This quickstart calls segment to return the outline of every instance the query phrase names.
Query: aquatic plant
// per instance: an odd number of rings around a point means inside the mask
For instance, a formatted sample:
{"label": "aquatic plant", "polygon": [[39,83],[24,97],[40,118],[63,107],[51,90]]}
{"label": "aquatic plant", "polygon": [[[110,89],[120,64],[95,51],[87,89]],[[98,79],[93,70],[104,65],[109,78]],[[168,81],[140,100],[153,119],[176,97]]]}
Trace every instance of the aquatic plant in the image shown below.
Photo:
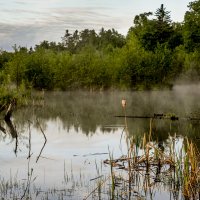
{"label": "aquatic plant", "polygon": [[[200,155],[198,151],[193,142],[188,140],[188,138],[184,138],[183,141],[182,146],[178,152],[176,144],[177,140],[176,136],[174,137],[170,137],[169,145],[162,149],[156,142],[152,142],[148,136],[147,138],[147,134],[144,134],[143,138],[141,138],[139,146],[142,146],[140,154],[136,154],[135,150],[139,144],[134,142],[138,140],[133,138],[135,137],[129,138],[130,147],[127,155],[120,158],[109,160],[104,160],[105,164],[111,165],[112,170],[112,174],[121,173],[121,170],[124,170],[127,174],[127,179],[123,181],[130,183],[125,187],[129,187],[131,184],[131,190],[135,190],[136,186],[132,186],[132,183],[137,183],[139,188],[138,192],[141,191],[140,183],[136,181],[139,175],[141,181],[145,184],[143,190],[145,195],[145,188],[151,188],[157,184],[162,182],[163,185],[168,185],[168,187],[172,187],[182,191],[182,195],[189,199],[195,199],[199,196],[200,180]],[[134,177],[133,174],[138,174]]]}

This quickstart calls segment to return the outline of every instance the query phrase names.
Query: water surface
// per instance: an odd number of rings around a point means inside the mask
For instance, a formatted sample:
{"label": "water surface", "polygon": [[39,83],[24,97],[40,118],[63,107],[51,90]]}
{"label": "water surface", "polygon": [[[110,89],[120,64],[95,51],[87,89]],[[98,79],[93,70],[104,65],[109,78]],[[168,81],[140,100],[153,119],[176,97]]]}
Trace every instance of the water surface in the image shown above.
{"label": "water surface", "polygon": [[[172,91],[155,91],[121,92],[117,91],[107,92],[45,92],[45,102],[38,102],[39,106],[34,106],[27,108],[21,108],[16,111],[13,116],[12,123],[18,134],[17,141],[10,133],[10,128],[5,122],[1,121],[1,126],[6,128],[6,134],[0,131],[0,161],[1,165],[0,172],[1,190],[7,182],[8,194],[0,194],[7,199],[21,198],[26,188],[28,179],[31,180],[25,193],[37,199],[82,199],[88,196],[96,187],[99,179],[92,180],[100,176],[106,179],[110,173],[110,167],[102,163],[105,159],[109,159],[109,152],[115,159],[127,153],[126,138],[124,132],[125,120],[114,116],[124,115],[124,111],[121,106],[121,99],[125,97],[127,101],[126,114],[130,116],[153,116],[155,113],[179,116],[179,120],[175,121],[164,119],[153,119],[152,132],[153,140],[167,143],[170,135],[187,136],[193,139],[199,147],[199,120],[189,120],[189,117],[196,118],[200,118],[200,98],[199,85],[191,85],[189,86],[175,86]],[[150,119],[134,118],[129,118],[127,122],[130,135],[139,136],[149,132]],[[153,199],[160,199],[160,197],[167,199],[172,195],[169,190],[163,187],[155,188],[153,194]],[[105,192],[111,182],[109,179],[103,186]],[[87,199],[99,199],[98,195],[94,193]],[[141,189],[142,195],[147,197],[147,199],[151,199],[152,195],[148,194],[144,194]],[[102,199],[109,199],[109,194],[102,194]],[[43,133],[46,135],[47,141],[44,147],[45,140]]]}

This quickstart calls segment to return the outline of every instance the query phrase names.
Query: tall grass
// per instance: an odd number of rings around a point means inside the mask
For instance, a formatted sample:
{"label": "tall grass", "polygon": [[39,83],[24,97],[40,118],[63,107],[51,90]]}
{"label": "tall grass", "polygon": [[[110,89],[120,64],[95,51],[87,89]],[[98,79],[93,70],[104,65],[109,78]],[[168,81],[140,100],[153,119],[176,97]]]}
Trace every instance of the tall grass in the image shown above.
{"label": "tall grass", "polygon": [[[163,189],[167,186],[169,194],[172,190],[175,196],[180,192],[182,196],[186,199],[198,199],[200,196],[200,154],[195,144],[186,137],[181,139],[176,136],[176,133],[173,137],[169,136],[169,141],[165,146],[161,147],[157,142],[153,142],[151,138],[152,130],[152,120],[150,120],[150,128],[148,134],[144,134],[142,138],[139,139],[133,136],[127,138],[128,141],[127,146],[128,150],[127,154],[125,158],[110,159],[110,162],[105,163],[111,165],[111,174],[117,176],[117,173],[121,173],[122,168],[124,171],[124,177],[127,177],[121,182],[124,182],[123,191],[129,191],[129,197],[132,195],[136,195],[136,193],[141,197],[142,195],[151,197],[153,189],[157,189],[161,186]],[[126,166],[123,168],[120,166]]]}

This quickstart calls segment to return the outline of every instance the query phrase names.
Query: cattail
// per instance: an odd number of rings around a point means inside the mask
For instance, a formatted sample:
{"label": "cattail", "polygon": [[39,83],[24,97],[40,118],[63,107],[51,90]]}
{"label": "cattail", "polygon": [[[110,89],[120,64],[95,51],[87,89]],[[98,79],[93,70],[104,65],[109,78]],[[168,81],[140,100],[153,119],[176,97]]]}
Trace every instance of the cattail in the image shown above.
{"label": "cattail", "polygon": [[126,100],[124,99],[122,99],[121,104],[122,102],[122,107],[125,108],[126,106]]}

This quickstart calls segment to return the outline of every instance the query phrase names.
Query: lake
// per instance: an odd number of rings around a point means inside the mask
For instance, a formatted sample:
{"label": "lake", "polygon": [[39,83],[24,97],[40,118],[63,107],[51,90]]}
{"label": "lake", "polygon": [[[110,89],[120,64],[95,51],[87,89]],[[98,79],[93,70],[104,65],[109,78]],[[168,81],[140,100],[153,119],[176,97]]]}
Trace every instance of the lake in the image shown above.
{"label": "lake", "polygon": [[[158,91],[131,91],[127,92],[119,91],[91,92],[82,91],[66,92],[45,92],[44,101],[36,102],[35,106],[20,108],[13,113],[12,121],[12,125],[6,124],[2,119],[0,125],[5,129],[6,133],[0,130],[0,184],[1,198],[8,199],[102,199],[112,199],[111,184],[111,167],[103,161],[112,157],[115,159],[127,154],[127,138],[132,136],[140,138],[146,133],[149,133],[150,125],[152,130],[152,140],[161,142],[164,147],[169,141],[170,137],[176,135],[177,137],[176,141],[177,145],[181,144],[183,136],[186,136],[194,141],[195,145],[200,148],[199,124],[200,112],[200,85],[194,84],[192,85],[183,85],[175,86],[172,90]],[[133,184],[134,191],[131,196],[137,199],[183,199],[180,191],[173,192],[169,185],[159,183],[158,187],[153,187],[148,191],[144,190],[143,186]],[[129,135],[125,136],[125,130],[126,126],[124,118],[124,111],[121,105],[121,101],[124,97],[127,102],[126,108],[127,124]],[[156,117],[152,122],[151,117],[157,116],[163,116],[168,116],[163,118]],[[170,116],[176,116],[179,120],[170,120]],[[13,133],[13,129],[17,132],[17,138]],[[119,187],[118,194],[123,191],[120,191],[122,187]]]}

